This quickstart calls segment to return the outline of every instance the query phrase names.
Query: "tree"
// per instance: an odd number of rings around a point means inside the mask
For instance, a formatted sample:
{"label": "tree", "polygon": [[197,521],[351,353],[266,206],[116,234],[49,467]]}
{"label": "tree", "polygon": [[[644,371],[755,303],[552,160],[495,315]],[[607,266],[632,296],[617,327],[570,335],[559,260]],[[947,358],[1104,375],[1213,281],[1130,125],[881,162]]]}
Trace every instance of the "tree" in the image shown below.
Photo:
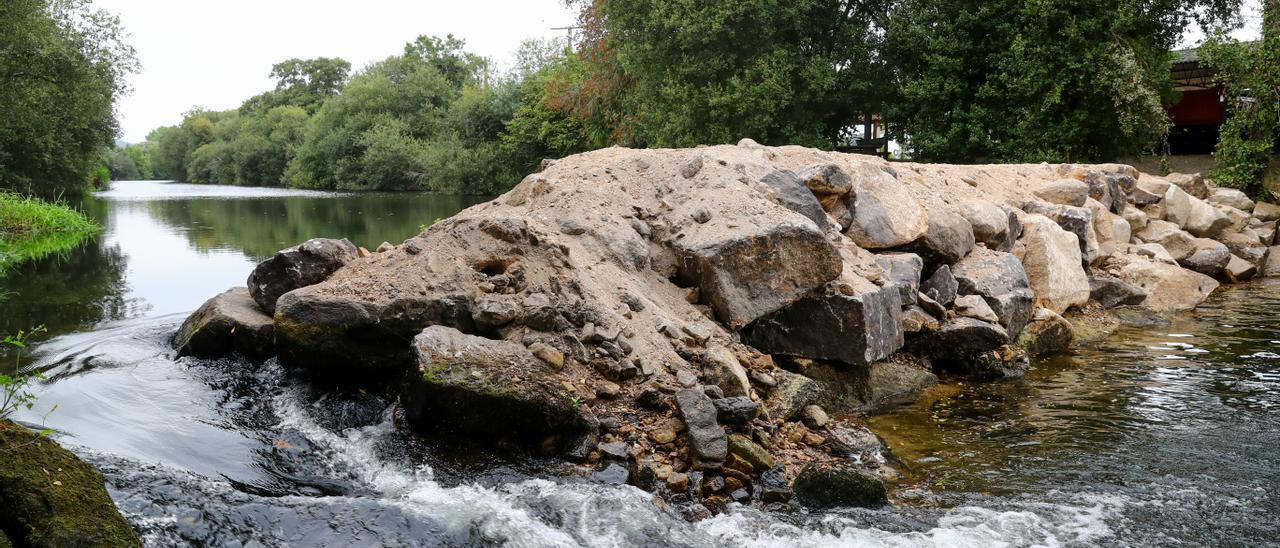
{"label": "tree", "polygon": [[249,99],[239,108],[243,114],[261,113],[280,106],[295,106],[303,108],[308,114],[313,114],[325,100],[337,94],[346,83],[351,67],[350,63],[340,58],[323,58],[305,59],[292,58],[273,65],[270,75],[278,81],[275,89]]}
{"label": "tree", "polygon": [[889,23],[885,57],[897,74],[899,89],[888,114],[898,124],[896,133],[917,158],[940,161],[1101,161],[1136,153],[1154,144],[1169,126],[1160,101],[1169,95],[1169,51],[1198,13],[1206,20],[1226,20],[1239,5],[1235,0],[1092,0],[1080,2],[1056,2],[1044,0],[903,0]]}
{"label": "tree", "polygon": [[126,44],[118,19],[103,11],[92,9],[88,0],[6,0],[0,3],[0,100],[0,188],[47,196],[82,193],[103,152],[113,145],[118,129],[113,110],[114,100],[128,90],[124,77],[138,67],[133,49]]}
{"label": "tree", "polygon": [[1264,173],[1275,149],[1280,123],[1280,0],[1265,0],[1263,14],[1263,37],[1259,43],[1245,44],[1225,39],[1221,33],[1210,39],[1201,49],[1206,64],[1214,69],[1228,99],[1228,116],[1221,128],[1215,155],[1216,167],[1212,175],[1215,182],[1242,190],[1256,198],[1266,198],[1268,193],[1264,183]]}

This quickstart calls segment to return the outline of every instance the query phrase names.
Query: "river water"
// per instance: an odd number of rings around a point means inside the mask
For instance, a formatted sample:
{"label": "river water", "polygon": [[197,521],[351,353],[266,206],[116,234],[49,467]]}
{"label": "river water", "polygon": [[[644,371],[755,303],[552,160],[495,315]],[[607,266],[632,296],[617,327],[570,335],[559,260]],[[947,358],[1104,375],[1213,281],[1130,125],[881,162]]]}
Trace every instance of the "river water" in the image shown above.
{"label": "river water", "polygon": [[769,515],[746,507],[691,525],[633,488],[601,485],[561,473],[561,465],[489,454],[476,448],[410,439],[397,434],[386,402],[370,395],[318,393],[271,362],[258,367],[236,360],[175,360],[167,341],[187,314],[210,296],[243,282],[258,259],[313,236],[344,237],[369,248],[410,237],[425,225],[475,202],[462,197],[404,194],[348,194],[125,181],[82,204],[107,229],[100,237],[69,253],[24,266],[0,283],[0,333],[43,324],[49,329],[25,364],[46,372],[37,407],[16,417],[26,424],[55,428],[57,439],[103,471],[113,498],[151,546],[905,546],[1268,545],[1280,540],[1280,286],[1261,283],[1221,292],[1197,312],[1159,321],[1144,318],[1071,356],[1035,363],[1026,379],[990,384],[946,382],[917,402],[869,419],[897,456],[904,473],[895,508]]}

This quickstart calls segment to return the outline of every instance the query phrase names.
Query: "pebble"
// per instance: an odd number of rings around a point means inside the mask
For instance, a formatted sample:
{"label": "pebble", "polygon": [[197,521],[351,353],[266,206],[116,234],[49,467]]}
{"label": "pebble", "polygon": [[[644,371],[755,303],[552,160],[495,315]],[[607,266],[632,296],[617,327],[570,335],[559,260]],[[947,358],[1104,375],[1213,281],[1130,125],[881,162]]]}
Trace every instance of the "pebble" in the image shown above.
{"label": "pebble", "polygon": [[623,442],[613,442],[607,443],[599,444],[600,451],[607,457],[616,460],[624,460],[627,456],[627,445]]}
{"label": "pebble", "polygon": [[678,473],[672,473],[666,480],[667,487],[672,491],[678,493],[683,493],[687,492],[691,480],[687,474],[676,472]]}
{"label": "pebble", "polygon": [[827,414],[820,406],[814,405],[808,405],[803,410],[803,421],[809,428],[820,429],[825,427],[829,423],[829,418]]}
{"label": "pebble", "polygon": [[667,427],[663,427],[649,432],[649,437],[653,442],[661,445],[671,443],[675,440],[677,435],[674,429]]}
{"label": "pebble", "polygon": [[533,355],[558,370],[562,369],[564,365],[565,357],[563,353],[547,344],[542,342],[536,342],[529,348]]}

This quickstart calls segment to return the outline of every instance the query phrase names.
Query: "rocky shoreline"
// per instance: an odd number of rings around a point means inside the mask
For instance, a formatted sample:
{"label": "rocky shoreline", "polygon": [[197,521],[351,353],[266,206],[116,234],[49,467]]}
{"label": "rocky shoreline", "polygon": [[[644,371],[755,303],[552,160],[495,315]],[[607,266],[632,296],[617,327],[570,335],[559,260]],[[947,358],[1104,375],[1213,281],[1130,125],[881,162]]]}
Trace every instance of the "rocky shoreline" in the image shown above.
{"label": "rocky shoreline", "polygon": [[1150,176],[1125,165],[1020,165],[952,166],[902,163],[796,147],[764,147],[747,140],[736,145],[677,150],[606,149],[550,162],[505,195],[446,219],[399,245],[384,244],[372,253],[342,240],[311,240],[260,263],[246,285],[212,298],[188,319],[173,339],[179,354],[207,358],[239,353],[256,362],[273,357],[327,385],[380,391],[397,398],[403,424],[424,436],[459,435],[491,445],[564,458],[601,481],[630,484],[655,493],[695,520],[734,502],[777,508],[884,504],[889,497],[882,481],[895,475],[876,436],[845,413],[895,403],[936,382],[940,371],[989,380],[1022,375],[1032,358],[1070,350],[1076,335],[1072,317],[1124,306],[1156,313],[1193,309],[1221,284],[1280,274],[1280,254],[1272,253],[1279,209],[1191,175]]}

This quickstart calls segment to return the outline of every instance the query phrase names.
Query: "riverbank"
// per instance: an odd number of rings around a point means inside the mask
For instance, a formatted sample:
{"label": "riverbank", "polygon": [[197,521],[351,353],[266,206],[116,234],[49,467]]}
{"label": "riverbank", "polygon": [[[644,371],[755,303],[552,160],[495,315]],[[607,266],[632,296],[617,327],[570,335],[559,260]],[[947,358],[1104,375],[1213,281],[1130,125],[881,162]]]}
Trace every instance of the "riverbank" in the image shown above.
{"label": "riverbank", "polygon": [[100,232],[101,226],[64,203],[52,203],[33,198],[4,193],[0,193],[0,276],[15,265],[70,249],[86,238]]}

